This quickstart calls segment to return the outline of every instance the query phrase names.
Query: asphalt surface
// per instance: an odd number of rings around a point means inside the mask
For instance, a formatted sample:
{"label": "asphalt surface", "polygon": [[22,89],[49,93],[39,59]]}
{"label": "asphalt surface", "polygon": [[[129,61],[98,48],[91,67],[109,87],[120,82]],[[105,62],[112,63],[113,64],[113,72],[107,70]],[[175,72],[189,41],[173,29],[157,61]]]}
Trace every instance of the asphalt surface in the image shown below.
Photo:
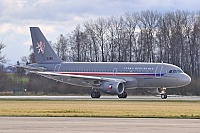
{"label": "asphalt surface", "polygon": [[[139,133],[158,133],[162,132],[166,133],[170,132],[193,133],[200,133],[200,119],[172,119],[138,118],[96,118],[74,117],[0,117],[0,133],[42,133],[84,133],[123,133],[134,133],[132,132]],[[0,96],[0,99],[28,99],[59,100],[163,100],[158,96],[129,96],[125,99],[120,99],[116,96],[103,96],[99,99],[93,99],[89,96]],[[168,100],[191,100],[196,101],[200,100],[200,97],[196,96],[188,97],[190,96],[168,96]]]}
{"label": "asphalt surface", "polygon": [[162,119],[140,118],[96,118],[74,117],[0,117],[0,132],[3,133],[59,133],[134,133],[172,133],[200,133],[200,119]]}
{"label": "asphalt surface", "polygon": [[[31,99],[35,100],[39,99],[46,100],[164,100],[162,99],[161,99],[159,95],[157,96],[129,96],[125,99],[120,99],[116,96],[101,96],[101,98],[97,99],[93,99],[89,96],[0,96],[0,99]],[[188,101],[189,100],[196,101],[200,101],[200,96],[183,96],[173,95],[169,95],[167,99],[163,99],[166,100],[184,100]]]}

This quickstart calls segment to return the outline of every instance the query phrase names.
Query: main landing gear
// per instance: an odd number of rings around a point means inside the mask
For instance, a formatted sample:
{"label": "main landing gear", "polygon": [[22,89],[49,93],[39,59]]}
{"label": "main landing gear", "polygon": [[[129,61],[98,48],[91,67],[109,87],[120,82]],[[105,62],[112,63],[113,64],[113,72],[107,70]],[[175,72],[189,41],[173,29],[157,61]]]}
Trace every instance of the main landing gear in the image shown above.
{"label": "main landing gear", "polygon": [[96,91],[94,91],[91,93],[91,97],[94,98],[100,98],[101,95],[100,92]]}
{"label": "main landing gear", "polygon": [[123,93],[118,95],[119,98],[127,98],[127,94],[128,93],[124,92]]}
{"label": "main landing gear", "polygon": [[160,92],[161,96],[161,99],[167,99],[166,88],[162,87],[164,88],[161,88],[161,94]]}
{"label": "main landing gear", "polygon": [[[96,91],[94,91],[91,93],[91,97],[94,98],[100,98],[101,95],[100,92]],[[127,98],[127,94],[128,93],[124,92],[123,93],[118,95],[119,98]]]}

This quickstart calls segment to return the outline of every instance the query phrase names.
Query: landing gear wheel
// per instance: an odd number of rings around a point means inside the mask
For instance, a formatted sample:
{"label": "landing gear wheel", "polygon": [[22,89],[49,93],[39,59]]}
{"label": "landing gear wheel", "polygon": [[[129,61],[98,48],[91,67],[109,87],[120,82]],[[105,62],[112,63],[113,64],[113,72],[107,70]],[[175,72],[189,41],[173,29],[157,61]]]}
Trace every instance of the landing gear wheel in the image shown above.
{"label": "landing gear wheel", "polygon": [[127,98],[127,94],[128,93],[124,92],[123,93],[118,95],[119,98]]}
{"label": "landing gear wheel", "polygon": [[125,92],[123,92],[123,98],[127,98],[127,93]]}
{"label": "landing gear wheel", "polygon": [[91,95],[92,98],[95,98],[96,96],[96,92],[92,92]]}
{"label": "landing gear wheel", "polygon": [[100,92],[96,92],[97,95],[96,98],[100,98],[101,95]]}
{"label": "landing gear wheel", "polygon": [[167,94],[161,94],[161,98],[163,99],[167,99]]}
{"label": "landing gear wheel", "polygon": [[163,87],[159,90],[161,91],[160,95],[161,93],[161,99],[167,99],[167,96],[166,89],[167,88]]}
{"label": "landing gear wheel", "polygon": [[92,98],[100,98],[101,95],[100,92],[92,92],[91,95]]}

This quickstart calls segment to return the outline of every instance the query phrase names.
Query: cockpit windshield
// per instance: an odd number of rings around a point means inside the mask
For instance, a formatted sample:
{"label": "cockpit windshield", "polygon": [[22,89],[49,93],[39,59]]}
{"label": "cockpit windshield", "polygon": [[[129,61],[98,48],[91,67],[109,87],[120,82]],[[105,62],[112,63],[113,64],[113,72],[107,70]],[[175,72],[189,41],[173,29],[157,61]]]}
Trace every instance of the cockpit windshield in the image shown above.
{"label": "cockpit windshield", "polygon": [[183,73],[183,71],[181,70],[169,70],[169,73]]}

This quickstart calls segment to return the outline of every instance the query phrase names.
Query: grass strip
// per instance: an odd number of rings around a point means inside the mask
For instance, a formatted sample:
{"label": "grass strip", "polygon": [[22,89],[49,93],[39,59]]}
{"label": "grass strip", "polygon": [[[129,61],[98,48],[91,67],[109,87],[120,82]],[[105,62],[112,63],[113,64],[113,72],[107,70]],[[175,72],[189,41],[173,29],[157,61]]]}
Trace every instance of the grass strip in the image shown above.
{"label": "grass strip", "polygon": [[69,100],[65,101],[59,100],[28,100],[30,101],[24,100],[0,100],[0,116],[28,116],[35,117],[33,116],[45,117],[109,117],[132,118],[183,118],[200,119],[200,101],[126,101],[118,100],[114,101],[90,100]]}

